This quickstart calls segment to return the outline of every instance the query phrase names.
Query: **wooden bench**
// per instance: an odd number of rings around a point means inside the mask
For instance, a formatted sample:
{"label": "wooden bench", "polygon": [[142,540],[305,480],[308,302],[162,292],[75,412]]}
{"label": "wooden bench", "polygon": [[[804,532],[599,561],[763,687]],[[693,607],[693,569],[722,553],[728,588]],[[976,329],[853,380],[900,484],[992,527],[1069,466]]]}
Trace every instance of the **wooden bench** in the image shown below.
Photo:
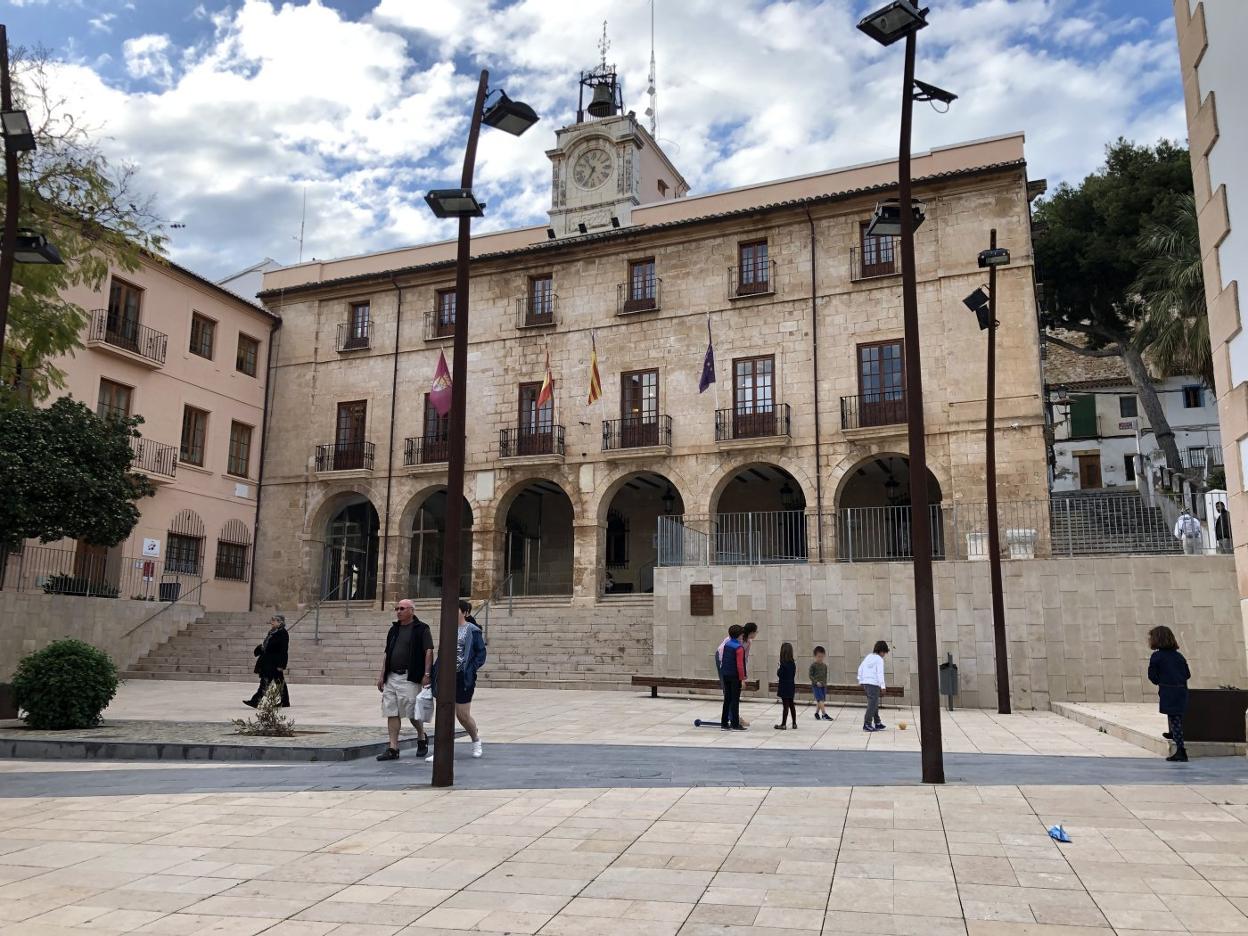
{"label": "wooden bench", "polygon": [[[719,693],[723,690],[719,680],[706,678],[669,677],[642,675],[635,674],[631,678],[631,684],[636,687],[650,687],[650,698],[657,698],[659,688],[691,689]],[[743,691],[756,692],[759,688],[759,680],[747,680],[743,685]]]}
{"label": "wooden bench", "polygon": [[[863,696],[863,691],[860,685],[836,684],[828,684],[826,688],[828,695],[854,695]],[[885,689],[882,695],[883,697],[904,698],[904,688],[892,686]],[[798,694],[811,694],[811,684],[798,682],[795,687]],[[777,682],[773,681],[769,685],[769,691],[773,694],[777,693],[779,687]]]}

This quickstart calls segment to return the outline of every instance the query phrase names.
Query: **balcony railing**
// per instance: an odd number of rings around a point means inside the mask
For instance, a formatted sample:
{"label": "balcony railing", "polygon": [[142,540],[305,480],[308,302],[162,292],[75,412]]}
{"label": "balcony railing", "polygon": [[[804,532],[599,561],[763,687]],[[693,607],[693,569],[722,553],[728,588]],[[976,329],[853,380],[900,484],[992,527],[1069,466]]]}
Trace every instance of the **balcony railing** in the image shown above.
{"label": "balcony railing", "polygon": [[179,452],[178,447],[138,436],[132,436],[130,446],[133,453],[131,467],[156,475],[170,479],[174,479]]}
{"label": "balcony railing", "polygon": [[410,467],[420,465],[446,463],[449,459],[449,438],[444,435],[432,435],[434,436],[410,437],[405,439],[404,452],[404,467]]}
{"label": "balcony railing", "polygon": [[518,322],[518,327],[525,328],[552,326],[556,324],[556,312],[558,300],[558,296],[554,294],[544,294],[536,296],[523,296],[517,298]]}
{"label": "balcony railing", "polygon": [[662,281],[660,277],[646,277],[622,283],[617,286],[617,315],[627,315],[649,311],[657,311],[660,307],[660,296]]}
{"label": "balcony railing", "polygon": [[370,332],[371,320],[341,323],[337,326],[337,340],[336,347],[338,352],[345,352],[368,349],[370,345]]}
{"label": "balcony railing", "polygon": [[603,431],[602,450],[607,451],[658,446],[670,446],[672,421],[669,415],[653,415],[632,417],[603,421]]}
{"label": "balcony railing", "polygon": [[88,340],[101,342],[137,355],[161,367],[165,363],[167,352],[167,335],[132,321],[110,314],[108,309],[99,309],[91,312]]}
{"label": "balcony railing", "polygon": [[739,266],[729,268],[729,298],[735,298],[774,293],[776,262],[768,259],[756,261]]}
{"label": "balcony railing", "polygon": [[1179,450],[1180,461],[1183,468],[1191,470],[1205,470],[1223,466],[1223,453],[1220,446],[1212,446],[1202,449],[1195,449]]}
{"label": "balcony railing", "polygon": [[3,587],[7,590],[80,597],[197,603],[202,580],[199,565],[172,558],[133,557],[81,553],[73,549],[26,545],[20,552],[0,552],[0,569],[5,573]]}
{"label": "balcony railing", "polygon": [[904,391],[900,389],[894,389],[865,394],[860,396],[841,397],[841,421],[843,430],[852,430],[891,425],[902,424],[907,421],[906,401]]}
{"label": "balcony railing", "polygon": [[852,247],[850,251],[850,281],[857,281],[900,274],[901,268],[897,247],[898,239],[888,238],[865,252],[861,247]]}
{"label": "balcony railing", "polygon": [[564,438],[565,433],[563,425],[541,425],[533,428],[524,427],[504,429],[500,431],[500,444],[499,453],[501,458],[546,455],[564,456]]}
{"label": "balcony railing", "polygon": [[767,409],[756,407],[750,408],[722,409],[716,411],[715,433],[717,442],[745,439],[788,436],[790,432],[790,409],[788,404],[778,403]]}
{"label": "balcony railing", "polygon": [[326,472],[352,470],[373,470],[375,446],[372,442],[351,442],[323,444],[316,447],[315,460],[315,471]]}
{"label": "balcony railing", "polygon": [[455,329],[455,316],[453,311],[448,314],[442,310],[436,308],[426,313],[425,330],[425,341],[432,341],[453,338]]}

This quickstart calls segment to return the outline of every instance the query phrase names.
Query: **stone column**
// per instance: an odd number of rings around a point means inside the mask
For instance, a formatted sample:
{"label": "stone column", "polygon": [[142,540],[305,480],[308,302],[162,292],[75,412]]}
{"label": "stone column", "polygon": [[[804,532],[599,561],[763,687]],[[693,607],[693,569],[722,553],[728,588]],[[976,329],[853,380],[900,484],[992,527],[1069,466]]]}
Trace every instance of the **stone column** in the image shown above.
{"label": "stone column", "polygon": [[472,528],[472,565],[471,588],[473,598],[479,600],[490,597],[503,581],[505,538],[505,531],[497,529],[490,523],[481,523]]}
{"label": "stone column", "polygon": [[603,564],[605,560],[605,524],[594,521],[578,521],[574,525],[573,586],[573,604],[594,604],[601,593]]}

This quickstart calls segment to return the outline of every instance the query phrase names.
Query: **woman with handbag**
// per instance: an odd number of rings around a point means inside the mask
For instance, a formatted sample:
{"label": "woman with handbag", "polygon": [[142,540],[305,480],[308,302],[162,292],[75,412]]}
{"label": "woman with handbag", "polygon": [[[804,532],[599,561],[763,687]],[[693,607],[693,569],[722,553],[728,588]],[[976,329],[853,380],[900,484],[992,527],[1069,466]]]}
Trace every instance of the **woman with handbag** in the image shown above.
{"label": "woman with handbag", "polygon": [[253,670],[260,678],[258,689],[250,699],[244,700],[244,704],[256,708],[273,681],[279,681],[281,685],[281,707],[290,706],[288,689],[284,675],[288,662],[289,635],[286,629],[284,615],[276,614],[269,619],[270,629],[261,643],[254,650],[254,654],[257,659]]}

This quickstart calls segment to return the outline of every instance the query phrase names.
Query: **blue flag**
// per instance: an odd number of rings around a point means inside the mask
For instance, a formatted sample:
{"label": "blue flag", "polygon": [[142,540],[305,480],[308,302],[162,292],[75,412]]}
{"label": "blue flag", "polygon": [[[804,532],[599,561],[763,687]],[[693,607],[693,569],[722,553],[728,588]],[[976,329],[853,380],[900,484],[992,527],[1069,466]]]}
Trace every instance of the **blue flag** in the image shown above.
{"label": "blue flag", "polygon": [[715,383],[716,379],[713,344],[711,338],[710,321],[708,316],[707,324],[708,334],[708,345],[705,356],[701,377],[699,383],[699,393],[703,392]]}

